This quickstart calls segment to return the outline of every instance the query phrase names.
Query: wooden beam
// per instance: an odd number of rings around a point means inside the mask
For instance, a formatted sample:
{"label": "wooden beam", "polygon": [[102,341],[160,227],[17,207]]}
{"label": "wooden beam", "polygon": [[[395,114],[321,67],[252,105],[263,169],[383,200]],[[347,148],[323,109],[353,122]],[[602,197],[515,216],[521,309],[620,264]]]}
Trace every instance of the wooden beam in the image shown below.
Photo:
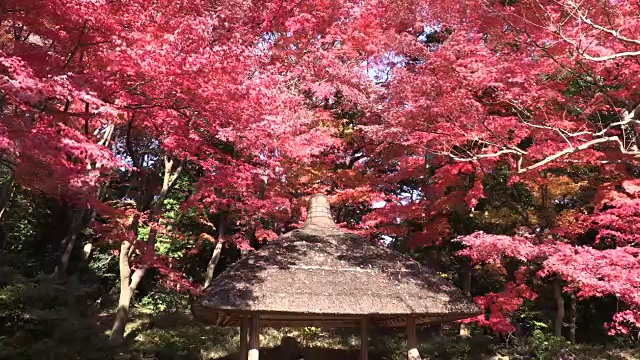
{"label": "wooden beam", "polygon": [[[428,324],[436,324],[441,323],[452,322],[456,320],[463,319],[469,317],[468,315],[448,314],[432,314],[434,315],[422,316],[414,316],[415,321],[416,325],[421,324],[425,325]],[[395,327],[406,326],[407,317],[402,317],[384,318],[374,319],[376,326],[383,327]]]}
{"label": "wooden beam", "polygon": [[249,343],[248,360],[259,360],[259,313],[254,313],[251,317],[251,324],[249,334]]}
{"label": "wooden beam", "polygon": [[261,321],[269,319],[286,320],[299,320],[316,319],[347,320],[351,320],[359,322],[361,316],[347,315],[340,315],[318,314],[305,314],[283,313],[277,313],[262,313],[260,317]]}
{"label": "wooden beam", "polygon": [[360,360],[368,360],[369,342],[369,333],[368,335],[369,320],[366,316],[361,319],[361,339]]}
{"label": "wooden beam", "polygon": [[376,326],[381,327],[397,327],[405,325],[405,319],[403,318],[390,318],[388,319],[383,319],[375,320]]}
{"label": "wooden beam", "polygon": [[417,349],[417,343],[416,324],[415,317],[411,316],[406,317],[407,338],[408,356],[408,360],[421,360],[419,353]]}
{"label": "wooden beam", "polygon": [[297,322],[293,321],[277,321],[273,320],[269,321],[263,321],[261,318],[261,326],[265,327],[269,327],[277,329],[289,327],[295,328],[298,327],[310,327],[308,326],[323,328],[327,329],[336,328],[359,328],[360,326],[359,322],[330,321],[301,321]]}
{"label": "wooden beam", "polygon": [[240,356],[240,360],[247,360],[248,356],[248,334],[249,322],[249,318],[243,315],[241,319],[240,330],[240,348],[239,352]]}

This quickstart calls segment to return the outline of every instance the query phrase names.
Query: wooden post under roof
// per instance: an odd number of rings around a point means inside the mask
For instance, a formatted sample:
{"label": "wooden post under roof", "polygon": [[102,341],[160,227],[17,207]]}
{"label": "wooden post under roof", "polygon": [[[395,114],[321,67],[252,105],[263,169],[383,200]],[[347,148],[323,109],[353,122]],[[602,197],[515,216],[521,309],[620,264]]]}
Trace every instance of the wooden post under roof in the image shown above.
{"label": "wooden post under roof", "polygon": [[249,343],[248,360],[259,360],[259,313],[253,313],[251,317],[251,321],[249,333]]}
{"label": "wooden post under roof", "polygon": [[416,330],[415,317],[411,316],[406,317],[407,339],[407,344],[408,350],[407,354],[408,356],[408,360],[422,360],[417,349],[417,339]]}
{"label": "wooden post under roof", "polygon": [[361,336],[360,338],[361,342],[360,356],[360,360],[368,360],[369,343],[368,334],[369,319],[366,316],[361,318]]}
{"label": "wooden post under roof", "polygon": [[240,356],[240,360],[247,360],[248,356],[248,338],[249,318],[244,314],[241,319],[240,332],[240,348],[239,352]]}

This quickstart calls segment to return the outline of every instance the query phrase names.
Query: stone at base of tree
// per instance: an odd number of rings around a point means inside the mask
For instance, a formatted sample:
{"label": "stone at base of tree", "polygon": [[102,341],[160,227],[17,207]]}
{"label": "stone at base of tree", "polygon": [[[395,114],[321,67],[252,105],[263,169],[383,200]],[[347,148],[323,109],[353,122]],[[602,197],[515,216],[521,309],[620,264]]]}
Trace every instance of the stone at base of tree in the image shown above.
{"label": "stone at base of tree", "polygon": [[499,354],[492,357],[491,360],[510,360],[510,357],[507,355],[501,355]]}
{"label": "stone at base of tree", "polygon": [[468,338],[471,337],[470,331],[468,326],[466,325],[468,324],[460,324],[459,333],[460,336],[464,338]]}
{"label": "stone at base of tree", "polygon": [[561,350],[557,357],[558,360],[574,360],[576,359],[575,355],[571,353],[571,351],[567,349],[562,349],[564,350]]}
{"label": "stone at base of tree", "polygon": [[419,353],[417,349],[413,348],[408,351],[408,360],[421,360],[420,354]]}
{"label": "stone at base of tree", "polygon": [[250,349],[248,353],[248,360],[259,360],[259,353],[258,349]]}

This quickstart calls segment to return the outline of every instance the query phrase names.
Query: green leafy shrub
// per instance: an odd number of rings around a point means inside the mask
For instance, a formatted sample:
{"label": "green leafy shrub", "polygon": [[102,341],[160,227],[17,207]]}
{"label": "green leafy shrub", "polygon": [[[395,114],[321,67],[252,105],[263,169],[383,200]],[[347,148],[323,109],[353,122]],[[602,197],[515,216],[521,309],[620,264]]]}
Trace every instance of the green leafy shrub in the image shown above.
{"label": "green leafy shrub", "polygon": [[141,312],[152,314],[174,312],[189,308],[189,299],[187,294],[175,292],[165,288],[158,288],[143,297],[136,305],[136,309]]}
{"label": "green leafy shrub", "polygon": [[529,351],[535,356],[535,359],[544,360],[552,360],[564,349],[568,348],[570,343],[564,339],[546,333],[539,329],[535,329],[532,336],[527,343]]}
{"label": "green leafy shrub", "polygon": [[106,345],[106,338],[90,319],[83,312],[65,286],[48,277],[28,278],[16,273],[12,269],[4,268],[0,271],[2,281],[0,289],[0,321],[3,325],[0,329],[0,359],[104,359],[108,352]]}

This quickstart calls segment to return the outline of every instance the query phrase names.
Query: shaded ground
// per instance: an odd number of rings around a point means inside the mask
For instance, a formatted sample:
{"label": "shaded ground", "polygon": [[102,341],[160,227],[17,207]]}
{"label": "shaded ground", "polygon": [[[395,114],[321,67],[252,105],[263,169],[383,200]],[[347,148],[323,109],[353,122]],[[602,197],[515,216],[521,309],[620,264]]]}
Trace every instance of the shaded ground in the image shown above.
{"label": "shaded ground", "polygon": [[[4,326],[0,332],[0,359],[15,360],[31,359],[64,360],[229,360],[238,358],[238,329],[207,326],[193,320],[189,313],[182,312],[160,313],[144,313],[137,308],[127,329],[126,340],[122,347],[113,348],[108,345],[108,333],[113,320],[112,314],[97,315],[89,312],[79,314],[61,306],[53,306],[51,300],[36,302],[30,292],[55,294],[55,289],[42,285],[36,288],[26,288],[19,291],[5,288],[0,297],[0,318]],[[441,335],[427,329],[419,329],[420,350],[424,360],[525,360],[556,360],[560,350],[567,349],[572,356],[563,356],[561,360],[640,360],[640,352],[636,349],[603,348],[588,346],[568,346],[549,337],[522,339],[520,346],[507,348],[498,338],[479,336],[464,340],[456,336],[454,327],[443,331]],[[329,332],[314,328],[273,330],[265,329],[260,333],[261,360],[281,360],[294,359],[301,353],[309,360],[323,359],[338,360],[357,359],[360,338],[351,331]],[[406,360],[404,336],[401,331],[372,332],[370,342],[370,360]],[[29,308],[1,306],[15,296],[17,303],[30,304]],[[293,348],[287,344],[287,337],[298,342]],[[495,357],[498,353],[509,357]],[[282,348],[283,338],[286,346]]]}
{"label": "shaded ground", "polygon": [[[300,349],[299,354],[304,356],[305,360],[327,359],[336,360],[354,360],[358,358],[358,350],[352,350],[331,349],[321,348],[312,348],[308,347]],[[269,360],[293,360],[297,359],[297,355],[282,351],[283,350],[279,347],[274,348],[260,348],[260,359]],[[239,353],[234,353],[217,359],[218,360],[235,360],[239,359]],[[373,360],[377,358],[372,358]]]}
{"label": "shaded ground", "polygon": [[[205,326],[195,321],[188,314],[164,314],[166,315],[142,316],[132,322],[127,337],[126,348],[115,358],[121,360],[153,359],[162,360],[184,359],[193,360],[235,360],[239,358],[238,332],[237,328],[228,328]],[[423,359],[430,360],[569,360],[640,360],[640,351],[636,349],[625,349],[594,347],[582,345],[576,346],[559,345],[545,338],[534,341],[530,339],[529,344],[516,347],[506,348],[496,338],[478,336],[470,339],[461,339],[455,336],[440,336],[423,329],[420,348]],[[260,336],[261,347],[260,352],[260,360],[281,360],[296,359],[298,355],[304,355],[304,360],[350,360],[358,358],[359,348],[359,339],[355,334],[348,332],[331,333],[314,328],[301,329],[263,330]],[[395,360],[406,359],[404,335],[400,332],[389,331],[381,334],[372,334],[370,341],[370,360]]]}

